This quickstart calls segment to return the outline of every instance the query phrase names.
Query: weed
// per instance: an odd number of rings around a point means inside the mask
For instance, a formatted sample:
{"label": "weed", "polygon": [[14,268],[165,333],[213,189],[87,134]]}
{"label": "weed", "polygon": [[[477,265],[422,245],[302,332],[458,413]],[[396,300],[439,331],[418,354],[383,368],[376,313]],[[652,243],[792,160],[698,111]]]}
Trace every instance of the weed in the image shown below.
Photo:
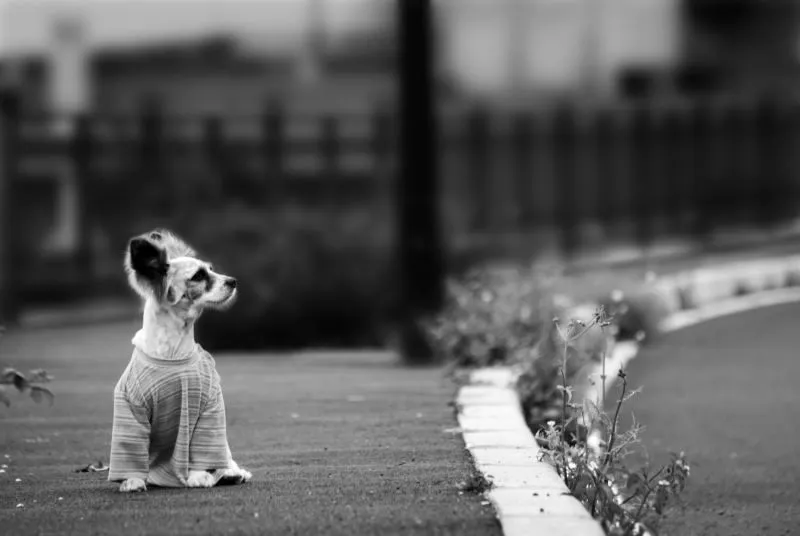
{"label": "weed", "polygon": [[[537,441],[543,446],[542,458],[552,464],[571,492],[601,524],[607,534],[615,536],[633,536],[656,533],[668,506],[679,501],[690,473],[690,468],[683,453],[673,454],[670,462],[654,471],[647,466],[635,470],[629,469],[628,462],[638,443],[641,428],[635,423],[630,430],[623,431],[619,428],[621,407],[637,392],[629,389],[626,372],[619,370],[617,375],[621,382],[621,391],[611,414],[605,411],[606,372],[604,354],[602,359],[601,388],[596,399],[585,398],[574,403],[574,387],[569,383],[567,373],[570,356],[569,350],[593,325],[604,329],[611,325],[601,306],[589,326],[573,321],[557,329],[562,341],[559,392],[562,398],[558,417],[536,431]],[[593,445],[593,438],[600,439]]]}
{"label": "weed", "polygon": [[[11,402],[6,391],[8,386],[12,386],[20,392],[29,394],[34,401],[38,403],[46,400],[52,405],[54,398],[53,393],[48,389],[40,385],[49,382],[53,379],[46,371],[39,369],[30,371],[27,376],[12,368],[6,366],[0,374],[0,403],[3,403],[6,407],[10,406]],[[0,337],[4,331],[0,327]]]}
{"label": "weed", "polygon": [[476,471],[472,474],[464,481],[460,483],[458,487],[461,492],[480,495],[490,490],[492,486],[491,482],[484,477],[483,475]]}

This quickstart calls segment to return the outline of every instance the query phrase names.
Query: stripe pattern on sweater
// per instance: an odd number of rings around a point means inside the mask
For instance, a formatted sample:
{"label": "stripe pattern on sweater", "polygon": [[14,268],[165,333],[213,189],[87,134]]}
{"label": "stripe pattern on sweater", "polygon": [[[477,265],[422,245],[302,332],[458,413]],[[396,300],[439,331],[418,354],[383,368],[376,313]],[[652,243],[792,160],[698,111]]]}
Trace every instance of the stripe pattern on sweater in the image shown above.
{"label": "stripe pattern on sweater", "polygon": [[139,477],[150,485],[165,487],[185,487],[190,470],[211,470],[228,468],[231,460],[226,433],[225,407],[219,378],[214,361],[210,354],[197,345],[195,352],[185,359],[167,360],[154,358],[135,347],[131,360],[114,389],[114,414],[108,479],[115,482]]}

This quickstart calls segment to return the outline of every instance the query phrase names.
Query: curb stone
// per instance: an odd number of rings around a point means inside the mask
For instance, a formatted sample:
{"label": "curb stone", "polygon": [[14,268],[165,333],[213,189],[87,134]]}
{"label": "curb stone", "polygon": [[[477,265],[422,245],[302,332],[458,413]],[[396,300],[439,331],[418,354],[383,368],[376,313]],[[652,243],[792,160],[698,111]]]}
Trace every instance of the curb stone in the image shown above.
{"label": "curb stone", "polygon": [[[566,486],[551,465],[540,460],[538,445],[526,423],[515,387],[518,371],[507,366],[473,370],[468,385],[461,388],[457,394],[458,420],[466,446],[473,458],[476,468],[493,485],[486,495],[494,507],[505,536],[540,534],[551,536],[602,536],[604,532],[579,501],[570,495]],[[661,332],[672,332],[716,318],[769,306],[800,302],[800,287],[790,286],[800,284],[800,255],[734,263],[686,271],[658,278],[650,287],[660,299],[669,314],[658,327]],[[638,354],[639,344],[634,342],[616,342],[605,362],[606,377],[605,393],[612,389],[618,374]],[[583,396],[597,397],[600,383],[596,381],[584,389]],[[602,372],[602,364],[596,364],[589,372],[588,377],[598,377]],[[590,445],[596,447],[597,438],[589,437]],[[586,303],[575,310],[586,310]]]}

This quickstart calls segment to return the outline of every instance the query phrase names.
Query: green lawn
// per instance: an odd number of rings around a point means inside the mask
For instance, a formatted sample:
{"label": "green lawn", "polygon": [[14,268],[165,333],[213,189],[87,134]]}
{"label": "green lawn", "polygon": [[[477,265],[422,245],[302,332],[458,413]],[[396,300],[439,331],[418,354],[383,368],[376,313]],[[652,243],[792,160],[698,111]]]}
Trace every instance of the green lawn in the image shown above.
{"label": "green lawn", "polygon": [[293,356],[217,355],[217,362],[225,391],[231,447],[237,461],[255,474],[252,482],[244,486],[198,490],[151,490],[145,494],[123,495],[100,473],[76,473],[72,470],[99,459],[107,462],[111,426],[113,385],[129,358],[135,322],[103,326],[11,332],[0,343],[1,363],[23,369],[44,367],[54,375],[55,407],[36,406],[29,399],[15,398],[11,409],[0,408],[0,457],[8,455],[6,472],[0,475],[0,534],[11,536],[30,534],[343,534],[501,534],[492,510],[479,495],[459,492],[458,485],[470,475],[470,465],[449,403],[456,388],[437,370],[409,370],[396,367],[389,356],[377,353],[303,354]]}

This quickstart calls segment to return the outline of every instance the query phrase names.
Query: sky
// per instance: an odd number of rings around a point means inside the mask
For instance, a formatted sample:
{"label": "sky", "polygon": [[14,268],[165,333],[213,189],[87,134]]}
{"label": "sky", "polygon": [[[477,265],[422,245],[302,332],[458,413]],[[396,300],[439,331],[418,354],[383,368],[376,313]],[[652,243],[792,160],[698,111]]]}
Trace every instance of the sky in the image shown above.
{"label": "sky", "polygon": [[[307,23],[307,0],[30,0],[0,0],[0,56],[46,50],[53,17],[63,13],[78,13],[86,21],[87,41],[93,47],[109,44],[136,43],[228,31],[242,33],[267,46],[280,47],[290,46],[299,40]],[[378,0],[317,0],[323,1],[329,33],[333,34],[366,24],[375,11],[366,7],[373,7]]]}

